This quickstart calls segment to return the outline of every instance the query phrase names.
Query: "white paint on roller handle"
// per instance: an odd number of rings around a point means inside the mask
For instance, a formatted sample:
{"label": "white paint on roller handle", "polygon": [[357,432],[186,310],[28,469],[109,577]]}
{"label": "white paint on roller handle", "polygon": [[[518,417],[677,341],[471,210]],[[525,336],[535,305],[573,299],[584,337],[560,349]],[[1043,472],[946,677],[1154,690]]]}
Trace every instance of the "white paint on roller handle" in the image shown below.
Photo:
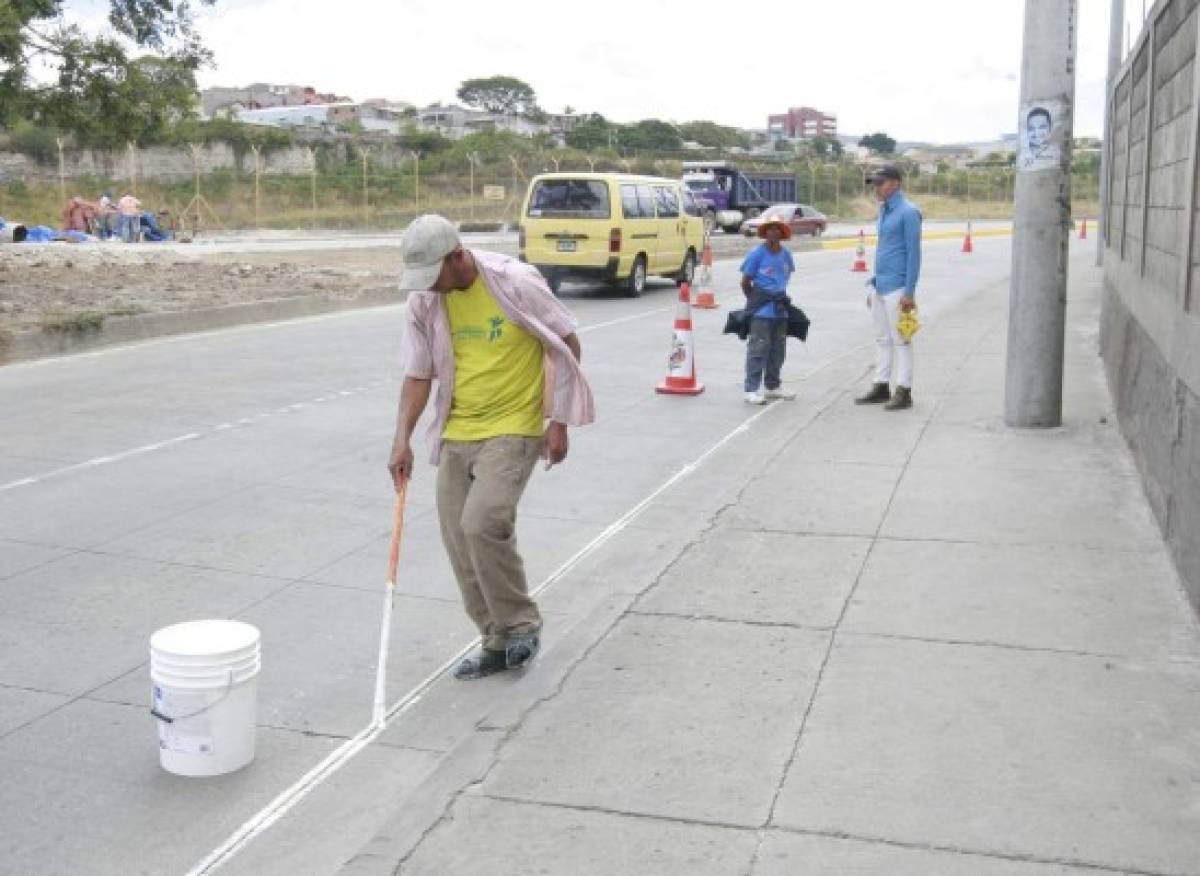
{"label": "white paint on roller handle", "polygon": [[373,703],[372,726],[383,727],[386,719],[386,670],[389,653],[390,632],[394,598],[395,585],[394,581],[388,581],[385,586],[384,604],[381,623],[380,645],[377,669],[375,690]]}
{"label": "white paint on roller handle", "polygon": [[[244,823],[185,875],[206,876],[217,871],[256,838],[285,816],[326,780],[335,774],[380,735],[390,723],[416,705],[432,686],[481,643],[477,638],[463,647],[389,708],[381,722],[373,720],[367,727],[341,745]],[[687,464],[583,547],[531,592],[533,596],[539,595],[564,577],[576,566],[626,528],[658,497],[689,475],[738,436],[748,431],[755,422],[781,405],[772,404],[764,408],[733,429],[691,462]],[[873,345],[863,344],[835,357],[807,375],[807,379],[846,358],[860,353]]]}

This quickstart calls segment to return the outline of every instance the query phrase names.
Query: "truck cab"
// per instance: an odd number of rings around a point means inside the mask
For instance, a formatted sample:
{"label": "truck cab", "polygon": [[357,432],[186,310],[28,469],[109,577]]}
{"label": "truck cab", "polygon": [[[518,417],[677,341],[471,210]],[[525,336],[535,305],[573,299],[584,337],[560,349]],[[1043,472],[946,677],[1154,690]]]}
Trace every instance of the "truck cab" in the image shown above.
{"label": "truck cab", "polygon": [[756,172],[744,171],[727,161],[684,161],[682,181],[697,201],[709,227],[718,226],[728,233],[737,233],[744,220],[755,218],[770,204],[796,200],[796,186],[794,174],[784,172]]}

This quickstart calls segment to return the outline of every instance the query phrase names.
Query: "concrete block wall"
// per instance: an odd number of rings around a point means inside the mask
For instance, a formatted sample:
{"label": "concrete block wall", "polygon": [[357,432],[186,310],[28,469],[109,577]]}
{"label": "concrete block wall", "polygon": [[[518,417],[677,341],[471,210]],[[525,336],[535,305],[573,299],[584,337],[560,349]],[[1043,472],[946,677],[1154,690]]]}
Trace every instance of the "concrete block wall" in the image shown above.
{"label": "concrete block wall", "polygon": [[1200,94],[1197,89],[1197,44],[1200,33],[1200,0],[1158,0],[1149,17],[1149,23],[1122,70],[1110,97],[1111,145],[1109,200],[1106,207],[1105,293],[1101,329],[1101,350],[1122,431],[1133,450],[1148,496],[1194,605],[1200,610],[1200,200],[1196,178],[1200,169]]}
{"label": "concrete block wall", "polygon": [[[128,150],[67,150],[64,155],[64,175],[67,179],[96,178],[118,181],[130,179],[130,154]],[[193,157],[189,147],[152,146],[137,149],[135,162],[138,180],[172,180],[191,179],[194,173]],[[58,180],[58,163],[40,164],[25,154],[0,151],[0,184],[13,179],[28,182],[53,182]],[[199,169],[203,175],[220,170],[236,170],[245,173],[253,171],[253,156],[248,152],[239,155],[227,142],[213,142],[200,148],[198,155]],[[263,174],[308,174],[312,166],[308,150],[303,144],[263,153]],[[409,151],[390,141],[370,144],[370,167],[376,171],[392,171],[409,161]],[[352,148],[348,157],[344,141],[338,141],[330,152],[335,166],[358,161],[358,153]]]}

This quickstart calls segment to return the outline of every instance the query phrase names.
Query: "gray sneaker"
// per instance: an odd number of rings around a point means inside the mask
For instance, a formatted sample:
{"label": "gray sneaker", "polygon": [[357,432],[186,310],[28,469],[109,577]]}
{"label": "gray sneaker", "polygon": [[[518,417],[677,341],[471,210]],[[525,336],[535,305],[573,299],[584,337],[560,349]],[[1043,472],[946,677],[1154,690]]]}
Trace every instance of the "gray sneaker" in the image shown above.
{"label": "gray sneaker", "polygon": [[476,654],[464,658],[453,672],[455,678],[461,680],[472,680],[482,678],[508,669],[506,651],[481,648]]}
{"label": "gray sneaker", "polygon": [[506,669],[518,669],[526,666],[532,662],[540,649],[540,638],[537,632],[513,635],[509,640],[506,649]]}

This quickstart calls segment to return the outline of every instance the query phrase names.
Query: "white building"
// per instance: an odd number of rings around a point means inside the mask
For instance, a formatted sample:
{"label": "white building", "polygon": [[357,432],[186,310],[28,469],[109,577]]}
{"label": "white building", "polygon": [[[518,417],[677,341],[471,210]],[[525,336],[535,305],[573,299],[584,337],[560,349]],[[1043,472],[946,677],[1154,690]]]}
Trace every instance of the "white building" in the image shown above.
{"label": "white building", "polygon": [[288,128],[293,127],[326,128],[332,127],[329,117],[331,107],[339,105],[331,104],[310,104],[312,105],[280,106],[257,109],[238,109],[233,114],[234,120],[248,124]]}

